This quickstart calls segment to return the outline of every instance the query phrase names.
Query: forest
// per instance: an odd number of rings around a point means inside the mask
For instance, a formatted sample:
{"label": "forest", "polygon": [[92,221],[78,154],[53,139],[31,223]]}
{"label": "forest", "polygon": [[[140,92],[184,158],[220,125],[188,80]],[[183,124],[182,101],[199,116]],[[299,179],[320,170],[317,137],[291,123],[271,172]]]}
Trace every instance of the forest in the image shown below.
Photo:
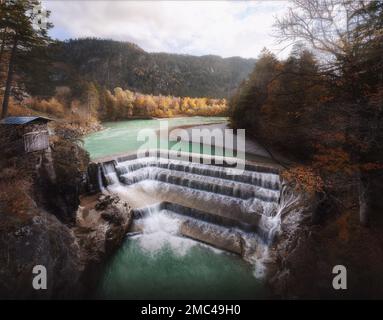
{"label": "forest", "polygon": [[229,102],[232,126],[246,128],[248,133],[272,149],[293,159],[300,164],[286,170],[285,177],[297,180],[306,189],[321,195],[327,207],[323,212],[346,211],[359,208],[360,221],[367,226],[374,212],[378,219],[379,196],[382,190],[383,126],[383,3],[379,1],[300,1],[296,0],[286,15],[275,22],[275,35],[280,41],[293,46],[290,56],[282,61],[266,49],[260,55],[253,71]]}

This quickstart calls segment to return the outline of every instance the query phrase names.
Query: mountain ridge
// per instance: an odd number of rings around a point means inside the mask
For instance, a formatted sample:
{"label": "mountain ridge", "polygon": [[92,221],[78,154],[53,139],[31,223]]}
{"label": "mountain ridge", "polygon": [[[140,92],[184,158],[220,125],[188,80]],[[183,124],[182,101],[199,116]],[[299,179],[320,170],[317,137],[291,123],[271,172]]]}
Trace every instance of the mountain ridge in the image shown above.
{"label": "mountain ridge", "polygon": [[[159,52],[148,52],[134,43],[103,39],[84,38],[61,41],[57,41],[49,46],[47,53],[51,62],[49,73],[50,89],[59,86],[72,86],[83,81],[93,82],[110,90],[118,87],[148,94],[199,97],[224,98],[229,97],[252,70],[256,60],[237,57],[231,57],[225,58],[214,55],[197,56]],[[34,92],[38,94],[45,94],[41,92]]]}

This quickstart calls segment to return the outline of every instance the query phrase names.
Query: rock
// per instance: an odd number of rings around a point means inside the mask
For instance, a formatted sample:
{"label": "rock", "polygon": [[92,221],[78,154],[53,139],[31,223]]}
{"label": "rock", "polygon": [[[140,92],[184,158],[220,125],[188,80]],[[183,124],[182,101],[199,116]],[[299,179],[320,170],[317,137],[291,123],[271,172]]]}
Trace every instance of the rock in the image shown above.
{"label": "rock", "polygon": [[[301,251],[302,245],[308,243],[307,235],[309,228],[312,224],[312,218],[316,208],[316,199],[309,195],[303,194],[293,196],[293,190],[291,187],[288,192],[282,195],[287,198],[291,197],[297,199],[294,203],[286,208],[282,213],[281,226],[281,230],[278,236],[274,240],[273,244],[269,251],[269,260],[273,261],[267,266],[266,279],[272,290],[275,296],[285,298],[297,298],[301,292],[301,287],[306,286],[312,288],[310,285],[307,286],[307,280],[310,276],[311,271],[310,267],[316,264],[312,259],[312,255],[309,251],[305,250],[305,252]],[[314,244],[311,251],[315,250],[315,244]],[[298,265],[306,267],[301,269]],[[306,250],[309,247],[305,246]]]}
{"label": "rock", "polygon": [[[0,299],[74,299],[86,297],[90,288],[96,283],[97,275],[94,270],[101,265],[105,258],[120,246],[127,232],[132,219],[131,208],[116,196],[110,197],[101,197],[96,203],[98,210],[93,207],[83,221],[72,229],[60,221],[52,214],[38,208],[26,220],[17,219],[11,215],[0,213]],[[38,265],[43,265],[47,271],[47,290],[35,290],[32,285],[34,275],[31,270]]]}
{"label": "rock", "polygon": [[95,209],[98,211],[102,211],[106,209],[107,207],[111,206],[112,203],[116,201],[117,202],[120,200],[116,199],[116,197],[107,195],[109,196],[102,195],[101,197],[100,195],[98,202],[95,206]]}
{"label": "rock", "polygon": [[87,265],[100,262],[107,256],[114,252],[115,249],[119,247],[129,229],[132,219],[132,215],[130,206],[116,195],[112,196],[107,196],[101,195],[93,207],[87,208],[88,214],[80,220],[82,222],[73,229],[79,241],[84,262]]}
{"label": "rock", "polygon": [[83,206],[80,206],[77,219],[78,223],[73,229],[75,235],[79,244],[81,260],[85,267],[81,281],[87,289],[87,297],[91,295],[99,278],[103,263],[122,243],[133,219],[130,206],[125,202],[120,200],[118,196],[106,196],[102,195],[95,202],[91,196],[82,199]]}
{"label": "rock", "polygon": [[99,165],[95,163],[90,163],[87,169],[86,180],[83,185],[83,188],[87,193],[92,194],[100,192],[99,179]]}
{"label": "rock", "polygon": [[122,224],[124,220],[123,218],[118,211],[114,209],[115,210],[111,210],[107,211],[101,213],[101,217],[106,221],[117,226]]}
{"label": "rock", "polygon": [[[78,298],[83,290],[79,281],[84,268],[80,255],[80,249],[71,230],[63,224],[54,216],[42,210],[26,221],[20,221],[16,224],[13,217],[9,217],[11,224],[1,224],[0,231],[0,298],[9,299],[47,299]],[[32,286],[33,277],[32,270],[37,265],[43,265],[47,271],[47,290],[35,290]],[[2,222],[6,219],[6,215],[2,215]]]}

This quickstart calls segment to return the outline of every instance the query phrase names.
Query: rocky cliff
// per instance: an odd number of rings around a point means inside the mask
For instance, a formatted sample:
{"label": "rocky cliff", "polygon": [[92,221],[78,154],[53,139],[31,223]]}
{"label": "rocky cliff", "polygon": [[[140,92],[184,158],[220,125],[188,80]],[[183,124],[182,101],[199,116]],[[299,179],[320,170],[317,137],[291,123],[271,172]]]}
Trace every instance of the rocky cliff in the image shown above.
{"label": "rocky cliff", "polygon": [[[89,279],[94,280],[93,276],[97,276],[92,270],[103,262],[122,242],[129,227],[131,220],[130,206],[116,197],[102,197],[94,199],[93,203],[79,209],[78,220],[75,227],[71,228],[60,221],[52,214],[38,208],[31,211],[31,216],[21,221],[16,221],[9,216],[0,215],[0,246],[1,250],[0,259],[0,298],[7,299],[61,299],[86,297],[89,291]],[[45,267],[47,272],[47,290],[35,290],[31,284],[35,276],[32,272],[36,265],[41,265]]]}
{"label": "rocky cliff", "polygon": [[[7,153],[0,161],[0,299],[55,299],[78,298],[86,296],[88,287],[86,275],[92,267],[99,264],[121,244],[131,221],[130,206],[116,197],[100,197],[94,194],[92,202],[88,202],[84,207],[79,207],[85,174],[88,166],[88,156],[75,140],[65,139],[59,136],[53,136],[51,143],[51,149],[23,155]],[[45,266],[47,289],[36,290],[32,285],[35,275],[33,271],[35,266]]]}
{"label": "rocky cliff", "polygon": [[[43,210],[37,210],[29,219],[17,222],[10,220],[13,218],[1,215],[0,246],[1,250],[0,261],[0,298],[5,299],[37,299],[60,298],[75,298],[79,291],[78,283],[83,267],[80,257],[80,249],[73,232],[53,215]],[[44,265],[47,271],[47,290],[35,290],[31,284],[35,275],[31,272],[36,265]]]}
{"label": "rocky cliff", "polygon": [[[270,251],[270,255],[273,263],[270,267],[267,277],[268,282],[276,298],[291,299],[381,299],[383,295],[383,276],[381,270],[383,270],[383,237],[380,231],[382,227],[380,222],[368,228],[362,226],[359,222],[357,210],[350,209],[346,214],[338,214],[334,216],[326,215],[325,203],[318,198],[303,194],[296,207],[286,210],[281,222],[281,231]],[[340,264],[347,269],[347,290],[334,290],[333,281],[335,275],[332,268]]]}

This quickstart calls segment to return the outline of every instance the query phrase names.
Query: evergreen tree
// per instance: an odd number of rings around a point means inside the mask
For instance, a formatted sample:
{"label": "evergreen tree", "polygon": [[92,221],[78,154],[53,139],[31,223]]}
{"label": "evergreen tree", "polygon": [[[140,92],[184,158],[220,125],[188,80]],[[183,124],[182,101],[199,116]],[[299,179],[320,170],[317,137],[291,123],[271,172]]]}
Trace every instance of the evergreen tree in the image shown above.
{"label": "evergreen tree", "polygon": [[[53,26],[49,23],[39,26],[38,23],[43,23],[40,18],[41,12],[37,9],[42,7],[39,0],[19,0],[17,1],[9,1],[1,2],[0,7],[1,17],[1,22],[0,26],[3,38],[1,46],[1,59],[4,59],[4,52],[9,52],[9,59],[7,63],[5,90],[2,105],[2,117],[7,117],[9,101],[15,68],[19,61],[19,56],[28,56],[33,48],[40,47],[47,45],[49,41],[47,30]],[[33,59],[28,59],[28,63],[33,63]],[[49,12],[46,12],[46,17],[49,17]]]}

